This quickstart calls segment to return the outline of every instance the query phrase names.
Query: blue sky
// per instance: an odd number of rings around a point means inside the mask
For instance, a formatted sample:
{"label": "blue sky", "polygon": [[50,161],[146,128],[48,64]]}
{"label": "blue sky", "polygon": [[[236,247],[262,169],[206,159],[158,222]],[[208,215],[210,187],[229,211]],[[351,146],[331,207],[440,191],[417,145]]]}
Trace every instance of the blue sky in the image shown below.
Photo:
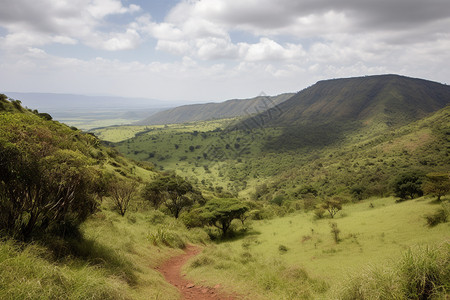
{"label": "blue sky", "polygon": [[392,73],[450,83],[450,0],[245,0],[161,0],[157,1],[131,0],[0,0],[0,90],[20,92],[46,92],[125,96],[192,102],[217,101],[258,96],[261,92],[272,95],[300,90],[322,79]]}

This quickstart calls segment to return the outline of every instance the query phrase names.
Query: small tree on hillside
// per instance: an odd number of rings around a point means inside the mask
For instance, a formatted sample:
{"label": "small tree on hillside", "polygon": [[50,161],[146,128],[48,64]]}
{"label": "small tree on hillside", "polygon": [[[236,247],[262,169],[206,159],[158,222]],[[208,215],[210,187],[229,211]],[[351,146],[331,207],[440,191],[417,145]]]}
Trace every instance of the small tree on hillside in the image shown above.
{"label": "small tree on hillside", "polygon": [[323,204],[322,202],[321,207],[329,212],[331,218],[335,218],[334,217],[342,208],[342,200],[336,197],[332,197],[334,198],[327,199]]}
{"label": "small tree on hillside", "polygon": [[124,216],[129,206],[131,200],[135,194],[137,186],[136,182],[132,181],[122,180],[116,180],[111,182],[109,190],[110,196],[113,200],[114,204],[118,211],[121,216]]}
{"label": "small tree on hillside", "polygon": [[201,210],[201,218],[211,225],[215,227],[222,231],[222,236],[226,236],[230,229],[231,223],[234,219],[239,219],[249,210],[246,204],[234,198],[226,198],[224,199],[214,199],[207,202],[205,206]]}
{"label": "small tree on hillside", "polygon": [[423,189],[425,193],[430,194],[431,194],[437,197],[437,201],[441,201],[441,197],[446,195],[450,190],[450,178],[449,174],[443,173],[431,173],[426,175],[428,177],[427,178],[423,185]]}

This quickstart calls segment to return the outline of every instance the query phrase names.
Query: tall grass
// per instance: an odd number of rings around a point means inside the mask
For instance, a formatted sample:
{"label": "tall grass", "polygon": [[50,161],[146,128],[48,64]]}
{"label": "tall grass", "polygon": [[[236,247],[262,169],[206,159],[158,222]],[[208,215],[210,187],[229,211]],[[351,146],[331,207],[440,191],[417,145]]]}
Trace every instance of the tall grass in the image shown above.
{"label": "tall grass", "polygon": [[104,270],[84,264],[66,265],[57,265],[46,259],[46,249],[37,245],[18,245],[11,241],[2,241],[0,244],[0,299],[81,299],[126,299],[128,298],[124,292],[127,284],[118,278],[108,276]]}
{"label": "tall grass", "polygon": [[446,299],[450,292],[450,245],[446,244],[439,247],[419,247],[411,248],[405,253],[400,261],[390,268],[376,268],[370,267],[354,275],[341,285],[341,289],[337,293],[337,298],[345,300],[356,299],[362,300],[381,299]]}

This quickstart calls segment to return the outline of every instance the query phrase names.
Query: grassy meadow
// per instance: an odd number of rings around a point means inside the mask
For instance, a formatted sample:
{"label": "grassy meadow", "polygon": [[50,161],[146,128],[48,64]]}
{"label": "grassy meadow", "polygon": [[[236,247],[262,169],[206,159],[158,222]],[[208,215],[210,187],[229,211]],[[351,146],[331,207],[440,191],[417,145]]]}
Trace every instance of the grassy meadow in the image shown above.
{"label": "grassy meadow", "polygon": [[[446,223],[431,228],[426,225],[424,215],[434,212],[441,205],[433,203],[433,199],[425,198],[398,203],[392,198],[373,198],[354,204],[348,204],[333,218],[316,219],[313,213],[297,213],[285,217],[259,221],[254,221],[248,225],[251,229],[246,234],[227,242],[219,243],[206,249],[203,254],[193,260],[188,268],[188,274],[200,282],[206,278],[211,285],[221,284],[251,299],[339,299],[348,279],[363,272],[369,268],[389,268],[395,265],[410,248],[425,247],[442,247],[449,255],[450,225]],[[335,243],[329,222],[336,222],[339,229],[339,242]]]}

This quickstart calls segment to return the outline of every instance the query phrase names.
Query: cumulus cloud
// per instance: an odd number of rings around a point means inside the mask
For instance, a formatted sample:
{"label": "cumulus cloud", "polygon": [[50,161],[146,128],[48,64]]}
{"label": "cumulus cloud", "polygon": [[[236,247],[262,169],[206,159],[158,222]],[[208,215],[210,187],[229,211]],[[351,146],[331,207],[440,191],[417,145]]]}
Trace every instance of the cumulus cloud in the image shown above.
{"label": "cumulus cloud", "polygon": [[112,15],[135,13],[142,9],[134,4],[125,7],[119,0],[61,0],[57,1],[49,0],[36,1],[24,0],[4,0],[0,12],[0,26],[6,28],[8,33],[4,38],[3,48],[15,49],[20,47],[39,46],[51,43],[74,44],[80,42],[95,48],[110,50],[120,50],[134,48],[138,43],[139,33],[131,28],[126,28],[121,32],[109,32],[103,30],[106,17]]}
{"label": "cumulus cloud", "polygon": [[[200,93],[219,94],[225,97],[255,96],[262,90],[268,93],[286,92],[301,88],[320,79],[382,73],[396,73],[444,81],[450,74],[444,62],[450,61],[450,2],[446,0],[287,0],[200,0],[179,0],[164,17],[154,18],[151,12],[137,5],[147,0],[3,0],[0,14],[0,68],[8,71],[8,80],[24,78],[24,74],[40,74],[39,80],[54,81],[58,72],[72,84],[79,82],[87,85],[94,81],[97,87],[111,88],[119,94],[122,88],[127,95],[136,91],[157,97],[171,94],[173,98]],[[56,43],[83,49],[87,46],[94,49],[87,56],[97,55],[97,59],[63,58],[53,55],[48,46]],[[105,54],[97,49],[112,51],[137,49],[142,45],[144,50],[130,51],[126,62],[107,54],[110,59],[102,58]],[[142,55],[135,59],[133,55]],[[276,88],[267,88],[276,84]]]}

